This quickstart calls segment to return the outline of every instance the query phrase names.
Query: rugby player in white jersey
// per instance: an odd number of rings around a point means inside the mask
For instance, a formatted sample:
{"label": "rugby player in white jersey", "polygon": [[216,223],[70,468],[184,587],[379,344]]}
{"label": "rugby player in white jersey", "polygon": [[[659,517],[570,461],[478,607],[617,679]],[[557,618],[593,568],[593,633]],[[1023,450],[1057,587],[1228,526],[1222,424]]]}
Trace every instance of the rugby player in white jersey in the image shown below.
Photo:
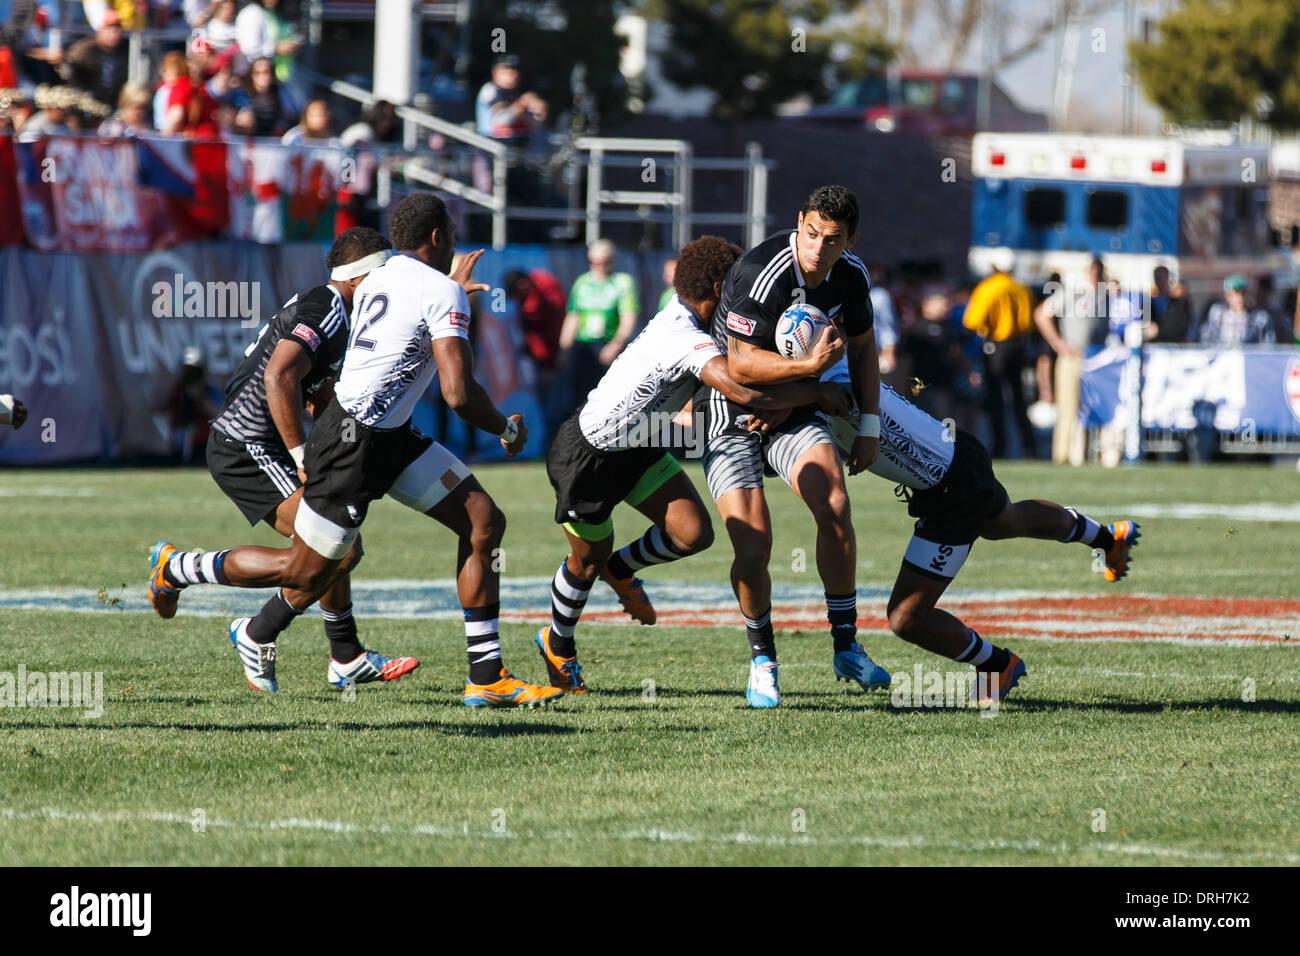
{"label": "rugby player in white jersey", "polygon": [[[391,256],[391,242],[376,230],[357,226],[337,236],[326,258],[330,282],[296,293],[260,331],[229,381],[225,404],[213,422],[205,459],[215,482],[253,525],[263,521],[290,538],[302,494],[302,464],[306,439],[303,417],[304,404],[313,417],[325,408],[345,354],[354,292],[368,273]],[[353,613],[349,576],[344,570],[320,593],[283,588],[269,603],[271,611],[257,616],[248,628],[255,638],[271,644],[293,618],[319,600],[330,654],[326,680],[334,686],[400,679],[420,664],[412,657],[387,658],[361,646]],[[223,552],[183,551],[164,539],[151,549],[149,599],[157,613],[166,619],[174,616],[182,589],[197,584],[254,585],[240,577],[238,567],[226,569]],[[345,567],[354,565],[361,554],[358,540]],[[254,689],[276,690],[269,684]]]}
{"label": "rugby player in white jersey", "polygon": [[[552,624],[539,630],[536,640],[553,686],[580,694],[586,690],[576,652],[574,630],[596,577],[605,575],[635,618],[653,624],[653,612],[635,573],[643,568],[675,561],[708,548],[714,539],[710,517],[694,487],[662,440],[674,434],[663,426],[686,405],[700,380],[738,404],[770,411],[812,405],[831,415],[850,410],[849,397],[839,385],[815,380],[843,354],[843,344],[826,329],[800,364],[805,381],[759,388],[740,385],[729,375],[726,359],[706,329],[720,298],[722,281],[742,250],[716,235],[691,241],[680,253],[675,276],[675,295],[610,367],[583,406],[561,426],[547,453],[547,472],[557,496],[555,520],[564,527],[571,549],[552,580]],[[614,553],[611,513],[622,500],[653,522],[641,537]]]}
{"label": "rugby player in white jersey", "polygon": [[[993,645],[953,615],[935,606],[964,563],[976,539],[1030,538],[1080,543],[1102,555],[1104,579],[1112,583],[1124,577],[1131,563],[1130,552],[1139,539],[1138,523],[1126,519],[1105,526],[1076,510],[1043,500],[1012,501],[995,475],[989,453],[974,435],[939,422],[882,384],[880,402],[880,456],[867,470],[899,485],[899,496],[908,502],[910,516],[918,518],[886,610],[894,634],[929,651],[976,667],[975,700],[1002,700],[1026,672],[1024,661],[1011,651]],[[842,453],[848,456],[856,430],[851,421],[835,417],[830,421]],[[848,367],[842,363],[826,374],[826,379],[848,385]]]}
{"label": "rugby player in white jersey", "polygon": [[[534,686],[514,677],[503,668],[498,640],[499,574],[494,563],[505,527],[504,515],[464,464],[443,447],[415,430],[409,421],[414,407],[436,374],[444,400],[466,423],[497,435],[510,458],[523,448],[528,434],[521,415],[503,416],[473,376],[473,357],[467,334],[470,317],[467,293],[488,288],[472,280],[472,270],[482,251],[466,254],[450,276],[457,230],[442,201],[431,193],[416,193],[400,201],[391,216],[390,235],[398,253],[370,273],[357,289],[349,343],[333,398],[317,421],[305,448],[306,487],[295,521],[292,549],[241,547],[226,552],[223,563],[228,577],[258,578],[261,586],[276,584],[310,591],[327,585],[339,571],[354,544],[370,503],[385,494],[447,526],[458,538],[457,589],[465,620],[470,674],[462,699],[470,707],[537,706],[563,695],[559,688]],[[274,683],[274,650],[248,636],[249,617],[231,622],[230,635],[241,655],[250,684]]]}

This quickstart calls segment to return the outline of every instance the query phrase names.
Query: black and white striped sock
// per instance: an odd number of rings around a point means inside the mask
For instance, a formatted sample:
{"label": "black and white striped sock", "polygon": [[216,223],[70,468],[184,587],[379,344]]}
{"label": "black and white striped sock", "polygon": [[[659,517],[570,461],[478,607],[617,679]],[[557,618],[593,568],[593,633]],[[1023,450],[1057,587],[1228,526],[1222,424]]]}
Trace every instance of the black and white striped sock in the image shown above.
{"label": "black and white striped sock", "polygon": [[1075,525],[1063,541],[1067,543],[1080,542],[1090,547],[1108,550],[1113,546],[1114,540],[1108,528],[1073,508],[1067,507],[1063,509],[1075,519]]}
{"label": "black and white striped sock", "polygon": [[173,587],[183,587],[193,584],[215,584],[226,585],[228,581],[222,569],[222,564],[230,549],[214,552],[207,552],[200,550],[181,552],[174,555],[169,559],[163,573],[166,581]]}
{"label": "black and white striped sock", "polygon": [[359,640],[356,624],[351,603],[344,609],[333,609],[321,608],[325,633],[330,645],[331,656],[335,661],[346,664],[353,661],[365,651]]}
{"label": "black and white striped sock", "polygon": [[776,651],[773,628],[771,622],[771,613],[770,608],[757,618],[744,617],[747,632],[747,636],[751,649],[751,657],[767,656],[771,661],[776,661]]}
{"label": "black and white striped sock", "polygon": [[967,627],[971,640],[965,651],[955,657],[955,661],[973,664],[977,670],[994,671],[1003,671],[1009,663],[1009,652],[996,646],[985,640],[972,629]]}
{"label": "black and white striped sock", "polygon": [[576,625],[588,599],[593,582],[583,582],[567,568],[567,560],[560,565],[552,582],[551,595],[552,622],[551,627],[551,650],[559,656],[571,657],[577,654],[574,633]]}
{"label": "black and white striped sock", "polygon": [[655,525],[650,527],[641,538],[618,550],[607,562],[607,568],[614,579],[623,580],[633,577],[635,572],[650,566],[665,564],[689,556],[689,553],[676,548],[659,527]]}
{"label": "black and white striped sock", "polygon": [[477,608],[463,608],[465,630],[471,683],[483,685],[495,683],[499,679],[503,667],[498,633],[499,625],[499,602]]}

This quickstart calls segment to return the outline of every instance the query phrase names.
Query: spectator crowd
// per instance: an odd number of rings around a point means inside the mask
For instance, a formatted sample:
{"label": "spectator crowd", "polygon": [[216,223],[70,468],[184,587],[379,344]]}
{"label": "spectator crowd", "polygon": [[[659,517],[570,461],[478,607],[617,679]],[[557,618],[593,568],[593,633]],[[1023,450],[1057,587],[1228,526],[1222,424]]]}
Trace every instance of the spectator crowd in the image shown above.
{"label": "spectator crowd", "polygon": [[[57,19],[58,4],[39,5],[31,0],[0,0],[0,128],[24,138],[81,131],[116,137],[152,131],[207,140],[238,136],[276,137],[287,143],[349,144],[398,141],[400,135],[393,105],[381,101],[368,110],[360,123],[339,130],[326,99],[312,98],[309,85],[299,76],[294,63],[305,42],[294,20],[284,17],[281,0],[98,0],[62,4],[85,16],[60,28]],[[132,80],[127,31],[144,28],[172,28],[174,35],[189,37],[164,44],[147,84]],[[64,48],[63,35],[92,31]]]}
{"label": "spectator crowd", "polygon": [[[936,417],[986,436],[993,456],[1049,457],[1056,462],[1082,463],[1087,440],[1078,418],[1083,357],[1089,348],[1140,341],[1169,344],[1193,343],[1227,348],[1258,344],[1300,345],[1300,319],[1294,289],[1282,295],[1267,275],[1252,282],[1238,273],[1223,280],[1221,294],[1194,310],[1185,282],[1173,278],[1165,266],[1155,268],[1148,289],[1126,289],[1107,275],[1104,261],[1093,259],[1081,284],[1064,283],[1054,274],[1040,286],[1028,287],[1013,278],[1014,260],[1009,256],[978,282],[953,287],[900,281],[879,264],[869,266],[884,380]],[[1050,448],[1039,438],[1051,429]]]}

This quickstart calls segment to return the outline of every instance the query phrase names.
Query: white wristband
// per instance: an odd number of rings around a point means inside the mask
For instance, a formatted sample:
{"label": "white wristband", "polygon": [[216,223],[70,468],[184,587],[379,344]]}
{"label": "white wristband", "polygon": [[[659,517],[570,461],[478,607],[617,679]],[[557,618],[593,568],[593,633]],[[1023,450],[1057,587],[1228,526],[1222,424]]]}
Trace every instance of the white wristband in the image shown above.
{"label": "white wristband", "polygon": [[513,443],[516,439],[518,435],[518,425],[512,418],[507,418],[505,430],[498,437],[507,444]]}
{"label": "white wristband", "polygon": [[296,467],[301,468],[303,467],[305,456],[305,443],[292,448],[288,449],[290,455],[294,462]]}
{"label": "white wristband", "polygon": [[860,437],[879,438],[881,433],[881,426],[879,414],[861,414],[857,435]]}
{"label": "white wristband", "polygon": [[11,395],[5,394],[0,396],[0,424],[10,424],[12,420],[12,415],[14,408],[14,400]]}

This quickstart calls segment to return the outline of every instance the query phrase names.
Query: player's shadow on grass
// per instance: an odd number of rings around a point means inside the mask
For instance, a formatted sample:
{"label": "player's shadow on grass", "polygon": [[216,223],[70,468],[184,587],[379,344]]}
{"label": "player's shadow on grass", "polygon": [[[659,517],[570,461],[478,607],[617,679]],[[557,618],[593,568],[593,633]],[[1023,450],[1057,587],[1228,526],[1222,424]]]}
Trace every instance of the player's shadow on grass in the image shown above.
{"label": "player's shadow on grass", "polygon": [[[1216,710],[1252,713],[1275,713],[1300,714],[1300,701],[1283,701],[1267,699],[1248,702],[1235,698],[1220,698],[1196,700],[1162,701],[1137,701],[1114,698],[1098,701],[1058,700],[1022,696],[1017,694],[1001,704],[1001,708],[1035,713],[1059,711],[1108,711],[1118,713],[1147,713],[1212,711]],[[978,710],[972,705],[960,708],[948,707],[906,706],[887,706],[882,709],[894,714],[950,714],[957,710]]]}
{"label": "player's shadow on grass", "polygon": [[[798,701],[784,696],[778,710],[813,711],[824,713],[875,711],[891,709],[887,706],[888,699],[875,699],[868,697],[838,696],[830,693],[824,694],[805,694],[800,693]],[[744,701],[735,708],[741,710],[752,710]],[[810,697],[819,697],[823,702],[817,703],[806,700]]]}
{"label": "player's shadow on grass", "polygon": [[1097,701],[1055,700],[1044,698],[1014,696],[1008,699],[1002,707],[1016,706],[1025,711],[1037,712],[1062,710],[1085,711],[1110,711],[1120,713],[1144,713],[1210,711],[1217,710],[1250,713],[1271,713],[1300,714],[1300,701],[1261,699],[1254,701],[1244,701],[1239,698],[1210,698],[1194,700],[1160,701],[1137,701],[1115,698]]}
{"label": "player's shadow on grass", "polygon": [[[242,733],[322,731],[327,732],[349,731],[424,730],[446,736],[491,737],[561,735],[598,732],[592,728],[579,728],[553,723],[514,721],[507,723],[468,724],[430,720],[425,721],[367,722],[356,721],[336,722],[303,721],[288,723],[212,724],[164,722],[126,722],[110,723],[97,720],[93,722],[55,725],[57,729],[94,731],[135,729],[150,730],[174,730],[203,733]],[[44,726],[29,725],[36,729],[48,729]]]}

